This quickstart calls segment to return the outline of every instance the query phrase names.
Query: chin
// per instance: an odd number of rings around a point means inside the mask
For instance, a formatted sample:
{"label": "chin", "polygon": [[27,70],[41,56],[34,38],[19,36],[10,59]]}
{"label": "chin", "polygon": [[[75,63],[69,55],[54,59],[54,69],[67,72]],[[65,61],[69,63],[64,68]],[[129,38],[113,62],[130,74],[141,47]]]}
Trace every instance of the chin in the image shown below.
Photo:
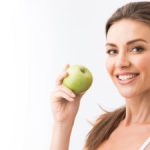
{"label": "chin", "polygon": [[120,95],[125,98],[131,98],[137,96],[137,93],[134,91],[130,89],[125,89],[123,90],[119,90]]}
{"label": "chin", "polygon": [[134,97],[135,95],[130,94],[126,94],[122,93],[124,94],[120,93],[122,97],[124,97],[126,99],[130,99]]}

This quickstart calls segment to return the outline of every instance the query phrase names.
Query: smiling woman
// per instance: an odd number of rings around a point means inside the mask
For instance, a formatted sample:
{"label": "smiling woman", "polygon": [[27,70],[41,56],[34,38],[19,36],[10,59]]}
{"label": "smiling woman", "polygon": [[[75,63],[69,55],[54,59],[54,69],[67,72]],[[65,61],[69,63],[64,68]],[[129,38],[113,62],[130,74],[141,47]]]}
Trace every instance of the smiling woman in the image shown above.
{"label": "smiling woman", "polygon": [[[123,20],[117,22],[113,25],[111,27],[107,34],[107,39],[108,43],[114,43],[106,46],[107,51],[108,55],[106,62],[106,67],[111,77],[122,96],[126,98],[136,94],[136,95],[145,90],[147,90],[144,88],[149,88],[150,79],[149,81],[150,71],[149,67],[150,59],[150,30],[150,26],[142,22],[137,21],[129,19],[121,19]],[[148,83],[148,87],[147,87],[145,83]],[[133,88],[133,83],[134,85],[135,88]],[[134,94],[133,92],[134,89]]]}
{"label": "smiling woman", "polygon": [[[107,112],[102,115],[97,119],[95,124],[90,132],[89,132],[84,149],[87,150],[145,150],[147,149],[150,142],[149,138],[150,136],[150,70],[149,63],[150,65],[150,2],[133,2],[125,5],[120,8],[111,16],[106,25],[106,54],[107,52],[106,67],[107,71],[122,97],[125,99],[125,106],[117,109],[112,112]],[[71,132],[74,122],[79,106],[82,95],[72,97],[72,91],[65,88],[60,83],[56,88],[52,95],[52,106],[54,114],[55,123],[51,150],[66,150],[68,149]],[[67,95],[73,99],[74,99],[73,103],[66,99],[63,99],[63,95]],[[65,78],[64,73],[59,76],[59,80]],[[61,117],[61,123],[59,120]]]}
{"label": "smiling woman", "polygon": [[[106,67],[109,74],[112,80],[118,89],[121,95],[125,98],[126,102],[126,106],[112,112],[101,115],[96,124],[90,132],[86,143],[86,147],[90,150],[94,150],[99,147],[99,149],[120,149],[121,145],[125,145],[123,149],[135,150],[139,148],[146,138],[150,136],[150,119],[149,112],[150,104],[149,100],[150,96],[150,70],[149,66],[150,62],[150,2],[137,2],[133,3],[130,3],[118,9],[112,16],[108,21],[106,25],[106,33],[107,37],[106,50],[107,56],[106,63]],[[146,132],[140,132],[141,137],[137,130],[141,130],[144,127]],[[135,132],[131,137],[131,133],[127,129],[131,129]],[[129,139],[125,142],[121,137]],[[139,125],[137,124],[143,125],[140,127],[135,127]],[[134,142],[135,138],[138,142],[136,143]],[[148,124],[148,128],[144,125]],[[133,143],[130,145],[129,143]]]}

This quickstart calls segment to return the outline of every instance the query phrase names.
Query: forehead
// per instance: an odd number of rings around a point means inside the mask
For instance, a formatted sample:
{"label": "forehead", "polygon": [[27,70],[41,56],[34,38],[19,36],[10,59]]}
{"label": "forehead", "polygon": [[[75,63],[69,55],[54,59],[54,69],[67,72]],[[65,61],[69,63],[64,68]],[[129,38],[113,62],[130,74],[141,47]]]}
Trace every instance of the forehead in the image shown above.
{"label": "forehead", "polygon": [[124,19],[114,23],[110,28],[107,35],[106,41],[111,43],[120,44],[120,43],[123,44],[127,43],[127,42],[138,38],[146,40],[150,42],[150,26],[142,22],[134,20],[128,19]]}

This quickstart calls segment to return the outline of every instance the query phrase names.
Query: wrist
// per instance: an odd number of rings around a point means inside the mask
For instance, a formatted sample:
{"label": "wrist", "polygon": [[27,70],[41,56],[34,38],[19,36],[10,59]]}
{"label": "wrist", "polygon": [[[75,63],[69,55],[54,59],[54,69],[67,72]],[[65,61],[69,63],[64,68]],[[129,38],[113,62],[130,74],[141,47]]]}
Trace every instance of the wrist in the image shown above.
{"label": "wrist", "polygon": [[55,126],[53,127],[64,128],[68,128],[73,126],[74,125],[74,121],[70,122],[62,122],[54,121],[53,125]]}

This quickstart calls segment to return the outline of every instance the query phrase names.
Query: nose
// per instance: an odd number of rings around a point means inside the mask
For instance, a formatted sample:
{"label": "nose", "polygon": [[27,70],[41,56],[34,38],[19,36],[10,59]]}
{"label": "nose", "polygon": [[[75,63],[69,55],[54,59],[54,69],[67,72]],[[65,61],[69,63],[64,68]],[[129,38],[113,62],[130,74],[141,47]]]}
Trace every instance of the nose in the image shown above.
{"label": "nose", "polygon": [[130,67],[131,63],[131,62],[127,54],[125,53],[120,53],[116,59],[116,67],[120,69],[122,69]]}

